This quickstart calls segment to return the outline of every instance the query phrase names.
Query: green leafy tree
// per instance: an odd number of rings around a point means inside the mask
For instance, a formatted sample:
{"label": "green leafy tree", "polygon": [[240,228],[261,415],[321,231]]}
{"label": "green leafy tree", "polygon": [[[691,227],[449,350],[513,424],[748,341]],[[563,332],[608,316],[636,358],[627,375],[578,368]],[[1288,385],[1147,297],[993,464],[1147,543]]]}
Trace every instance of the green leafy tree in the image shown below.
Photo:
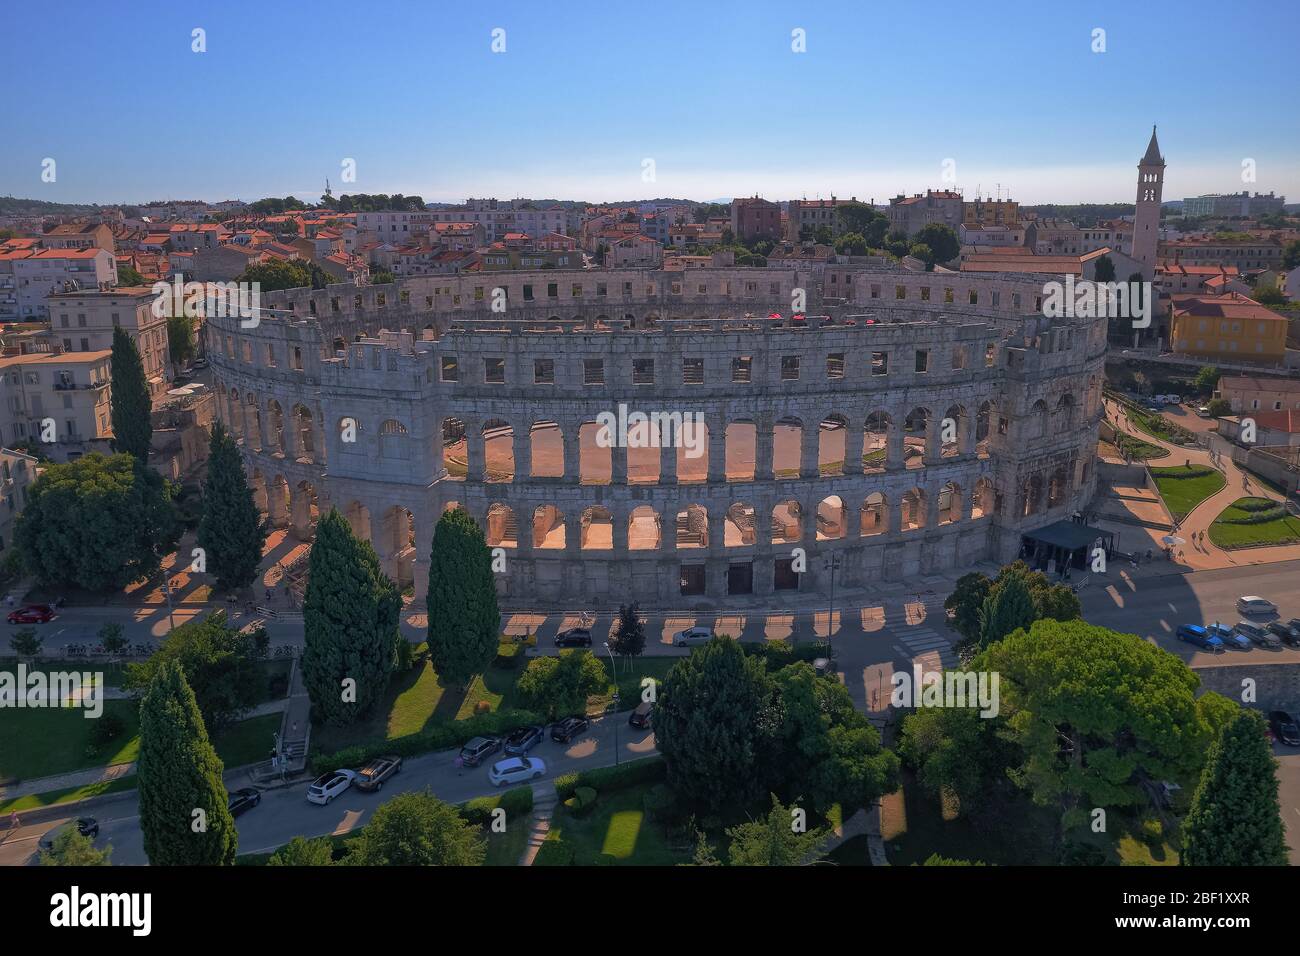
{"label": "green leafy tree", "polygon": [[225,611],[221,610],[200,618],[191,619],[172,630],[157,651],[143,662],[127,664],[123,690],[146,693],[165,666],[173,662],[180,665],[202,715],[205,726],[215,733],[243,717],[247,711],[261,702],[266,692],[266,679],[260,665],[259,638],[266,633],[262,629],[246,632],[228,623]]}
{"label": "green leafy tree", "polygon": [[633,604],[620,606],[618,623],[610,637],[610,646],[614,653],[626,657],[639,657],[644,651],[646,639],[645,630],[637,605]]}
{"label": "green leafy tree", "polygon": [[311,866],[313,867],[333,865],[333,844],[328,837],[309,839],[298,836],[276,851],[267,862],[267,866],[291,866],[296,867]]}
{"label": "green leafy tree", "polygon": [[222,782],[223,765],[212,746],[194,695],[178,661],[168,661],[158,670],[140,705],[140,742],[137,769],[139,816],[145,852],[152,865],[232,865],[237,850],[237,832],[227,806],[227,793]]}
{"label": "green leafy tree", "polygon": [[381,269],[372,273],[370,279],[372,284],[376,285],[383,284],[390,284],[396,281],[394,274],[390,271],[385,269]]}
{"label": "green leafy tree", "polygon": [[1217,398],[1210,401],[1207,406],[1207,410],[1212,417],[1220,417],[1229,415],[1232,411],[1230,402],[1222,398]]}
{"label": "green leafy tree", "polygon": [[765,756],[762,776],[768,787],[793,799],[806,798],[822,813],[838,803],[853,808],[867,806],[883,794],[898,788],[898,756],[882,747],[879,734],[863,714],[856,710],[846,687],[834,680],[818,677],[810,665],[802,662],[783,667],[773,675],[774,699],[771,743],[763,748]]}
{"label": "green leafy tree", "polygon": [[1300,239],[1296,239],[1288,243],[1285,247],[1282,266],[1287,271],[1300,267]]}
{"label": "green leafy tree", "polygon": [[236,282],[257,283],[261,293],[295,288],[310,288],[319,290],[336,281],[332,276],[317,265],[299,260],[272,260],[267,262],[250,265],[238,276]]}
{"label": "green leafy tree", "polygon": [[1283,305],[1287,302],[1286,296],[1275,284],[1259,282],[1253,289],[1251,295],[1252,299],[1262,305],[1276,306]]}
{"label": "green leafy tree", "polygon": [[1211,866],[1230,867],[1287,865],[1288,855],[1278,795],[1277,764],[1265,735],[1263,719],[1257,712],[1241,710],[1211,747],[1182,830],[1183,847],[1181,863],[1187,866]]}
{"label": "green leafy tree", "polygon": [[40,851],[39,858],[39,866],[70,866],[77,867],[100,866],[109,866],[112,849],[111,845],[101,851],[95,848],[92,838],[82,834],[75,826],[67,825],[54,839],[52,849]]}
{"label": "green leafy tree", "polygon": [[178,525],[170,489],[162,477],[124,453],[107,457],[94,452],[70,463],[49,465],[27,491],[27,503],[16,524],[13,536],[26,570],[47,586],[72,586],[90,590],[120,588],[158,572],[161,555],[171,549],[178,536]]}
{"label": "green leafy tree", "polygon": [[491,556],[483,531],[465,510],[459,508],[443,512],[435,530],[429,568],[427,644],[434,667],[443,679],[456,686],[467,687],[475,676],[484,672],[495,657],[500,641],[500,616]]}
{"label": "green leafy tree", "polygon": [[985,648],[1019,629],[1029,627],[1038,617],[1032,596],[1023,578],[1019,576],[1013,576],[998,586],[991,589],[981,608],[980,621],[980,647]]}
{"label": "green leafy tree", "polygon": [[180,315],[167,318],[167,331],[169,358],[174,368],[178,368],[194,358],[195,352],[194,319],[185,315]]}
{"label": "green leafy tree", "polygon": [[843,234],[836,240],[834,245],[836,253],[840,255],[846,255],[863,256],[868,254],[869,248],[866,239],[858,232]]}
{"label": "green leafy tree", "polygon": [[129,643],[124,633],[124,628],[122,624],[117,622],[108,622],[99,628],[96,635],[99,643],[109,655],[114,655],[123,652]]}
{"label": "green leafy tree", "polygon": [[132,455],[142,466],[147,464],[152,437],[151,411],[152,403],[141,358],[135,342],[122,326],[114,326],[110,364],[111,384],[111,417],[114,450]]}
{"label": "green leafy tree", "polygon": [[235,443],[221,422],[213,425],[210,441],[207,479],[204,485],[203,508],[197,535],[198,545],[204,550],[207,571],[214,576],[219,589],[232,591],[247,587],[256,579],[267,535],[267,528],[256,505],[252,491],[247,482],[243,462]]}
{"label": "green leafy tree", "polygon": [[993,644],[974,659],[969,669],[1000,674],[999,732],[1020,751],[1020,762],[1007,772],[1040,805],[1058,806],[1068,827],[1084,821],[1085,808],[1141,805],[1146,799],[1145,781],[1183,778],[1198,772],[1224,712],[1223,698],[1211,693],[1194,696],[1200,680],[1178,657],[1140,638],[1075,620],[1066,622],[1044,619]]}
{"label": "green leafy tree", "polygon": [[951,858],[942,856],[937,853],[932,853],[921,865],[926,867],[935,866],[985,866],[988,865],[981,861],[974,861]]}
{"label": "green leafy tree", "polygon": [[920,708],[904,717],[898,745],[901,758],[916,770],[918,782],[934,797],[955,796],[963,812],[980,809],[994,802],[1000,784],[1007,784],[1006,768],[1015,762],[1016,751],[995,733],[995,721],[981,717],[975,708]]}
{"label": "green leafy tree", "polygon": [[144,285],[145,281],[142,275],[132,266],[124,264],[118,264],[117,269],[117,285],[121,287],[136,287]]}
{"label": "green leafy tree", "polygon": [[939,223],[931,223],[922,227],[913,238],[915,242],[922,243],[931,250],[934,262],[945,263],[957,258],[960,252],[960,243],[957,233],[952,227]]}
{"label": "green leafy tree", "polygon": [[40,654],[43,646],[43,639],[32,627],[25,627],[13,633],[9,642],[10,646],[19,657],[35,657]]}
{"label": "green leafy tree", "polygon": [[1200,395],[1211,395],[1218,384],[1221,374],[1217,367],[1210,365],[1200,367],[1195,377],[1194,384]]}
{"label": "green leafy tree", "polygon": [[915,242],[910,245],[906,254],[922,262],[926,265],[926,271],[931,271],[936,261],[936,258],[931,248],[926,243]]}
{"label": "green leafy tree", "polygon": [[1113,261],[1107,255],[1103,255],[1097,258],[1094,268],[1094,281],[1099,283],[1106,282],[1111,282],[1115,280],[1116,273]]}
{"label": "green leafy tree", "polygon": [[746,656],[736,641],[721,636],[676,663],[660,687],[655,712],[655,738],[657,748],[666,758],[669,785],[686,801],[714,811],[731,806],[746,805],[763,792],[760,782],[760,761],[774,688],[761,658]]}
{"label": "green leafy tree", "polygon": [[301,671],[312,703],[313,719],[336,725],[347,725],[366,715],[383,694],[397,662],[401,600],[397,587],[384,575],[372,546],[354,536],[346,519],[334,508],[319,521],[310,557],[308,582],[303,605],[305,640]]}
{"label": "green leafy tree", "polygon": [[828,831],[824,826],[799,833],[793,824],[795,807],[786,807],[772,794],[772,808],[765,817],[732,827],[726,831],[731,840],[728,850],[729,863],[733,866],[798,866],[819,858],[818,848],[826,839]]}
{"label": "green leafy tree", "polygon": [[953,625],[966,641],[975,641],[980,635],[980,610],[992,586],[992,580],[980,572],[970,572],[957,579],[954,590],[945,600],[944,605],[945,610],[953,613]]}
{"label": "green leafy tree", "polygon": [[543,656],[532,659],[517,681],[517,689],[525,706],[553,720],[565,715],[585,713],[587,700],[591,696],[604,692],[608,687],[608,676],[603,665],[589,650],[565,652],[555,656]]}
{"label": "green leafy tree", "polygon": [[461,817],[456,808],[439,800],[427,791],[402,794],[384,803],[376,810],[358,838],[349,843],[349,851],[343,862],[349,865],[377,866],[481,866],[486,856],[486,843],[478,828]]}

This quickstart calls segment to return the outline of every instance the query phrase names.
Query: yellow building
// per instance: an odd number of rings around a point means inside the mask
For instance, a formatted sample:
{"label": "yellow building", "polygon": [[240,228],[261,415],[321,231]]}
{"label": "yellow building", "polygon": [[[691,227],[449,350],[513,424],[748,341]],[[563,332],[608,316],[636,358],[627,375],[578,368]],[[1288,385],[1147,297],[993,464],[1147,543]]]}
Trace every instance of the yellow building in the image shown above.
{"label": "yellow building", "polygon": [[1226,363],[1249,363],[1267,365],[1282,365],[1285,358],[1288,320],[1243,295],[1231,293],[1223,296],[1175,296],[1172,317],[1171,345],[1174,352],[1196,358]]}
{"label": "yellow building", "polygon": [[1019,220],[1019,202],[1008,200],[977,199],[963,202],[963,224],[967,226],[984,226],[997,225],[1010,227],[1016,225]]}

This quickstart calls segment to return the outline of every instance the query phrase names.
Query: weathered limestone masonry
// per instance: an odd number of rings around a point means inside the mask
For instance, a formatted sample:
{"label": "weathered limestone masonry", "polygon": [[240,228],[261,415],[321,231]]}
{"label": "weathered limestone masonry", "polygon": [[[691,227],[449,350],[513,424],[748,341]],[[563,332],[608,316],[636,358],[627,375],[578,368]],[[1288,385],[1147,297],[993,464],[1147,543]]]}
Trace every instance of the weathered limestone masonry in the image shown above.
{"label": "weathered limestone masonry", "polygon": [[[737,607],[776,590],[828,586],[827,557],[837,556],[836,586],[856,586],[1016,556],[1023,532],[1071,515],[1092,497],[1106,320],[1041,316],[1042,279],[1026,276],[979,277],[835,266],[816,277],[793,270],[565,271],[409,278],[394,285],[293,290],[264,295],[268,312],[254,329],[241,328],[238,318],[210,320],[206,328],[221,416],[239,440],[259,503],[273,523],[307,539],[319,510],[336,505],[374,546],[388,573],[424,599],[429,549],[438,514],[453,503],[465,507],[508,558],[498,584],[506,606],[570,607],[632,599],[690,607]],[[702,414],[705,431],[697,447],[602,447],[596,421],[624,404],[628,411]],[[497,287],[506,289],[505,312],[490,310]],[[801,289],[807,318],[790,314]],[[808,571],[791,573],[801,547]]]}

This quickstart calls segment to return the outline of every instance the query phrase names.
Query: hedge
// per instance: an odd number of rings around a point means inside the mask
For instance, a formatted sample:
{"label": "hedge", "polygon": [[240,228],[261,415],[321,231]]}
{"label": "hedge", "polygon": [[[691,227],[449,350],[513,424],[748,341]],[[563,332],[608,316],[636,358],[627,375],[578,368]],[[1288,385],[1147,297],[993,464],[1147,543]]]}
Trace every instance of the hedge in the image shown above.
{"label": "hedge", "polygon": [[533,808],[533,792],[531,786],[522,786],[510,789],[500,794],[476,798],[460,805],[459,809],[463,817],[471,823],[481,826],[491,825],[493,811],[499,808],[506,810],[507,820],[518,819],[529,815]]}
{"label": "hedge", "polygon": [[525,726],[547,723],[540,716],[532,712],[518,709],[506,709],[437,725],[414,734],[352,746],[330,754],[314,754],[310,760],[313,773],[319,775],[341,768],[357,766],[375,757],[387,754],[394,754],[405,757],[458,747],[474,737],[500,735]]}
{"label": "hedge", "polygon": [[827,643],[823,641],[801,641],[793,644],[785,640],[759,642],[745,642],[740,645],[744,654],[762,658],[769,670],[778,670],[783,667],[796,662],[811,662],[819,658],[829,656]]}
{"label": "hedge", "polygon": [[589,787],[599,792],[614,791],[644,783],[658,783],[666,779],[666,764],[661,755],[634,760],[618,765],[563,775],[555,778],[555,787],[558,798],[562,801],[572,797],[579,787]]}

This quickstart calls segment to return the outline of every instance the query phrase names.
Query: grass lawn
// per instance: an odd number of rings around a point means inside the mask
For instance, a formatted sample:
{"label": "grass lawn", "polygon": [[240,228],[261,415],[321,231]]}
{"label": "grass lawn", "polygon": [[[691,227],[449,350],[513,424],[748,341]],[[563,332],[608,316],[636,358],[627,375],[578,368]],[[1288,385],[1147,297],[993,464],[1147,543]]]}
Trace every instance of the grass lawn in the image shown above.
{"label": "grass lawn", "polygon": [[1202,501],[1220,491],[1226,483],[1223,475],[1207,466],[1193,466],[1189,468],[1185,466],[1159,467],[1150,469],[1162,497],[1175,519],[1181,521]]}
{"label": "grass lawn", "polygon": [[107,794],[136,789],[136,776],[132,774],[113,780],[38,794],[33,794],[9,800],[0,800],[0,813],[7,814],[13,811],[22,811],[87,799]]}
{"label": "grass lawn", "polygon": [[[0,779],[28,779],[135,761],[138,755],[138,704],[132,700],[104,701],[104,715],[113,714],[123,722],[124,730],[113,740],[88,757],[89,737],[99,721],[86,718],[83,708],[8,709],[0,723]],[[238,722],[216,738],[213,745],[228,768],[252,762],[268,756],[273,743],[272,734],[278,730],[281,718],[278,713]]]}
{"label": "grass lawn", "polygon": [[530,819],[507,827],[505,833],[487,833],[487,851],[485,861],[486,866],[517,866],[525,848],[531,826]]}
{"label": "grass lawn", "polygon": [[[83,658],[57,659],[43,657],[39,660],[41,669],[52,671],[74,671],[96,675],[103,674],[103,685],[110,688],[119,688],[125,675],[125,663],[108,664],[97,662],[91,662]],[[15,673],[17,658],[11,657],[0,659],[0,672]],[[31,664],[29,660],[27,669],[31,671]]]}
{"label": "grass lawn", "polygon": [[[1294,543],[1300,542],[1300,519],[1286,514],[1282,506],[1267,499],[1252,497],[1244,497],[1236,500],[1221,513],[1209,529],[1210,539],[1216,546],[1227,549]],[[1247,518],[1261,513],[1261,508],[1268,512],[1276,512],[1276,516],[1270,520],[1252,523],[1241,523]]]}
{"label": "grass lawn", "polygon": [[[641,681],[648,677],[661,684],[672,668],[681,658],[677,657],[645,657],[626,660],[617,657],[617,673],[611,670],[608,654],[600,658],[604,664],[612,685],[616,683],[620,699],[619,710],[633,710],[641,700],[642,688]],[[602,711],[613,697],[608,693],[589,700],[589,712]]]}
{"label": "grass lawn", "polygon": [[643,811],[643,798],[651,787],[643,784],[608,793],[600,793],[595,807],[584,817],[576,817],[562,806],[557,806],[546,841],[538,855],[534,865],[571,865],[588,866],[602,863],[620,865],[672,865],[691,861],[694,846],[673,846],[667,842],[663,826],[647,819]]}

